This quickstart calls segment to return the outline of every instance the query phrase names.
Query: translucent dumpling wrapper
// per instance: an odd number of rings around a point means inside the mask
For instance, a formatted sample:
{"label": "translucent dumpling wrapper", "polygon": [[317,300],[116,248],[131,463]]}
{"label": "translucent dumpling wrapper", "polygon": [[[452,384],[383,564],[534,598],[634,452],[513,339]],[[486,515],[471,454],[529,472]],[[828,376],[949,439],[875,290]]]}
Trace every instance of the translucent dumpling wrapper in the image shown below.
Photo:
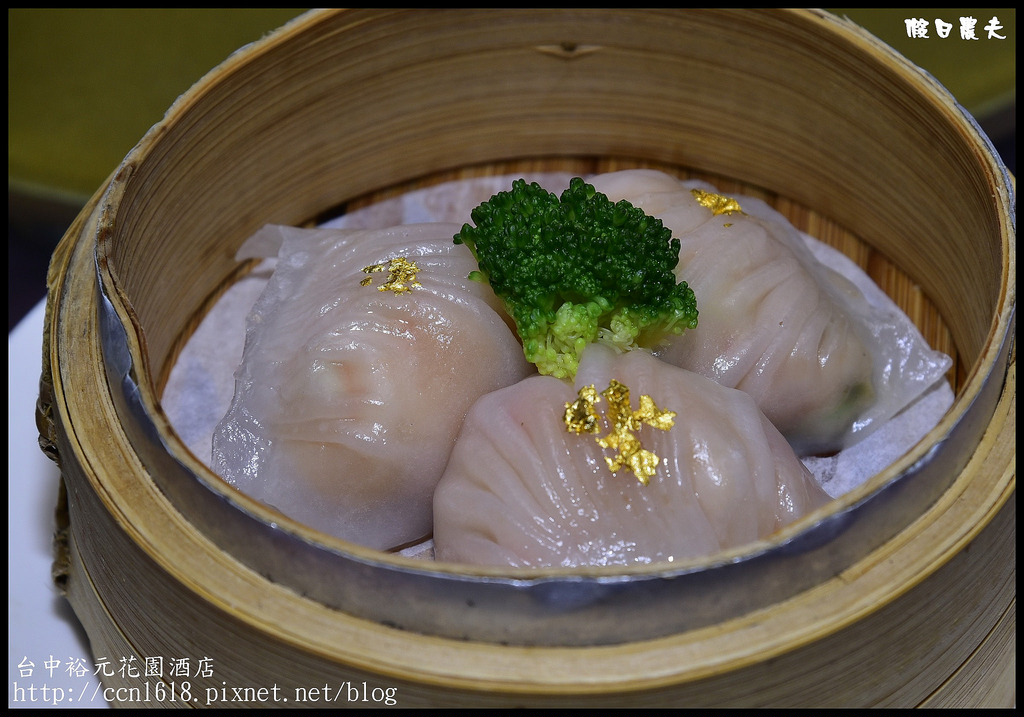
{"label": "translucent dumpling wrapper", "polygon": [[[757,408],[749,395],[661,361],[642,349],[620,354],[596,343],[584,350],[575,384],[540,374],[480,398],[471,408],[434,497],[434,544],[436,560],[491,566],[538,567],[647,564],[696,558],[763,539],[829,501],[780,433]],[[621,462],[625,440],[610,449],[597,442],[608,433],[579,433],[566,427],[566,405],[578,401],[579,389],[593,386],[600,394],[614,381],[628,388],[630,409],[640,416],[674,411],[671,428],[644,423],[634,435],[657,463],[645,486],[635,474],[622,467],[613,473],[610,466]],[[607,412],[600,417],[602,431],[612,431]],[[595,409],[607,411],[611,397],[594,404]],[[654,410],[641,411],[645,394]]]}
{"label": "translucent dumpling wrapper", "polygon": [[277,255],[276,269],[247,318],[244,354],[235,375],[235,392],[229,410],[214,432],[212,468],[243,492],[316,529],[373,548],[390,549],[430,535],[433,489],[443,470],[466,411],[479,396],[517,382],[532,371],[490,288],[466,278],[476,266],[470,251],[452,242],[459,225],[433,222],[378,230],[302,229],[271,225],[258,232],[239,252],[240,258]]}
{"label": "translucent dumpling wrapper", "polygon": [[802,236],[783,216],[755,197],[725,197],[707,183],[687,182],[654,170],[628,170],[594,176],[590,183],[614,201],[624,199],[661,220],[682,243],[676,274],[689,283],[697,298],[699,319],[698,327],[672,339],[655,353],[662,359],[748,393],[801,455],[828,454],[853,445],[885,423],[942,378],[952,363],[948,356],[930,348],[910,319],[892,307],[873,304],[854,284],[816,259]]}

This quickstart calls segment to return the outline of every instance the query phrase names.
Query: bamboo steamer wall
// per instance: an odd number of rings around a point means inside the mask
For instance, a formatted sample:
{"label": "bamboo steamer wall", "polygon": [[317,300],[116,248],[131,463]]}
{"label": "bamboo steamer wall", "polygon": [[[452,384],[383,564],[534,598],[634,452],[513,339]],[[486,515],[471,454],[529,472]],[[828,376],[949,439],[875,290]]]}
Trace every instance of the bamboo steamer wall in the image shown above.
{"label": "bamboo steamer wall", "polygon": [[[199,705],[233,687],[268,688],[266,703],[293,707],[297,689],[348,684],[393,691],[399,706],[815,706],[1012,705],[1015,644],[1015,205],[1013,185],[977,128],[935,82],[858,28],[819,11],[614,10],[448,11],[350,10],[311,12],[229,58],[182,97],[129,155],[72,226],[52,259],[39,412],[41,446],[61,464],[67,502],[59,508],[58,575],[98,654],[210,657],[214,674],[193,678],[177,702]],[[611,595],[589,639],[581,632],[592,611],[538,606],[536,576],[421,565],[319,535],[232,491],[183,447],[160,410],[159,393],[184,338],[223,288],[246,269],[232,259],[240,243],[264,223],[307,224],[328,213],[442,179],[541,167],[584,172],[654,165],[686,176],[712,177],[768,198],[798,224],[850,254],[895,298],[937,347],[956,357],[954,407],[917,447],[867,484],[750,552],[715,557],[681,575],[638,568],[619,581],[600,571],[544,572],[540,581],[591,600],[598,589]],[[113,677],[111,685],[152,690],[159,679]],[[606,622],[638,627],[633,637],[618,636]]]}

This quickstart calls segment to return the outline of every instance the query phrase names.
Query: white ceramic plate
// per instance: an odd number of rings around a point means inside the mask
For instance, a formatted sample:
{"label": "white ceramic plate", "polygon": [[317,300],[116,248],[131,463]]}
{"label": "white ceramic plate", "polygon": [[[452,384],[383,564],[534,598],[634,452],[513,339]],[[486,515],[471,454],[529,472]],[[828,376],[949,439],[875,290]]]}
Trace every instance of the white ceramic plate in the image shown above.
{"label": "white ceramic plate", "polygon": [[[51,579],[52,539],[55,528],[54,510],[58,493],[60,470],[39,450],[35,414],[40,373],[45,302],[40,302],[9,334],[9,681],[9,708],[105,708],[110,706],[96,675],[97,665],[91,654],[86,635],[67,601],[58,593]],[[110,669],[121,669],[121,656],[108,656]]]}

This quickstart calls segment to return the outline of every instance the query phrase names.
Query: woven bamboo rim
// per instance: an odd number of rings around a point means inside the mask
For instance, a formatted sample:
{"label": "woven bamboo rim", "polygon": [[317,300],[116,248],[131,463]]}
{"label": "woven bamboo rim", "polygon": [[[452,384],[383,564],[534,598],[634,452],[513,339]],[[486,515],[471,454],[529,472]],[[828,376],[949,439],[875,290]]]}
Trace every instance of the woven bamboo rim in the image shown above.
{"label": "woven bamboo rim", "polygon": [[[1015,363],[1010,358],[989,426],[969,463],[937,504],[890,543],[836,578],[763,612],[682,635],[609,647],[539,649],[462,643],[404,632],[331,611],[257,575],[214,546],[160,493],[117,424],[96,335],[96,289],[92,238],[107,225],[98,195],[57,251],[51,273],[40,424],[44,442],[60,457],[69,497],[68,592],[96,647],[118,654],[167,654],[182,646],[182,624],[193,624],[219,669],[213,683],[304,686],[326,679],[370,680],[397,686],[403,705],[454,704],[660,704],[922,704],[977,700],[976,680],[984,684],[985,699],[1004,700],[1007,676],[986,663],[1011,664],[1014,600],[1013,532]],[[1003,245],[988,281],[1001,283],[998,304],[1011,306],[991,319],[989,304],[955,312],[946,299],[939,310],[909,311],[933,341],[949,341],[963,359],[956,376],[959,400],[980,392],[998,355],[998,336],[1012,326],[1012,251]],[[164,374],[185,328],[208,296],[196,294],[227,279],[223,268],[200,274],[198,287],[177,287],[183,295],[161,297],[161,307],[143,305],[130,287],[148,282],[149,276],[117,276],[114,267],[132,264],[133,257],[109,255],[111,277],[134,301],[125,303],[124,325],[167,326],[170,330],[146,333],[146,346],[137,346],[139,385],[155,406],[155,378]],[[895,267],[911,265],[909,250],[891,246],[884,255],[867,254],[867,264],[884,267],[871,275],[892,276],[888,290],[907,309],[903,296],[938,296],[930,265],[917,265],[912,273],[924,289],[918,292]],[[941,632],[949,610],[972,618],[964,628],[914,651],[905,672],[887,672],[887,657],[828,665],[823,656],[877,649],[888,655],[906,652],[907,640]],[[331,25],[315,14],[289,27],[276,43]],[[287,210],[304,222],[329,205],[317,195]],[[810,197],[795,197],[787,213],[816,223],[823,215],[803,209]],[[815,13],[779,15],[797,23],[832,23]],[[930,329],[937,315],[959,317],[949,328]],[[189,115],[187,102],[170,112],[168,126]],[[146,609],[162,600],[175,609],[157,616]],[[128,186],[130,162],[110,186]],[[982,339],[971,319],[976,312],[989,328]],[[818,198],[814,204],[836,217],[843,212]],[[337,17],[355,22],[374,19],[358,12]],[[131,590],[124,591],[124,565],[132,577]],[[987,559],[966,558],[966,545]],[[186,318],[176,311],[179,306],[191,307]],[[829,684],[827,696],[812,685]],[[780,684],[778,668],[791,679]],[[119,555],[118,565],[103,557]],[[865,680],[843,678],[852,672]]]}

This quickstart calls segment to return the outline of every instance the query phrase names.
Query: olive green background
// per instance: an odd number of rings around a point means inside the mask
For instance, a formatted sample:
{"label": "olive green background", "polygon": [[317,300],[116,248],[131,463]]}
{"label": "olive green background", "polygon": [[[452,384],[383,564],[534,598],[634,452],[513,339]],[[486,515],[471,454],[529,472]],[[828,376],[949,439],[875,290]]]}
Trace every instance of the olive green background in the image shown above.
{"label": "olive green background", "polygon": [[[82,205],[152,125],[158,122],[176,98],[234,51],[302,13],[302,9],[8,9],[9,142],[9,257],[16,260],[22,247],[46,256]],[[935,76],[967,109],[1000,133],[1015,132],[1015,10],[1011,9],[833,9],[862,26]],[[924,17],[931,25],[928,39],[907,37],[906,18]],[[959,16],[978,17],[977,41],[959,40]],[[993,16],[999,18],[1005,40],[987,39],[983,28]],[[950,37],[942,39],[933,31],[936,17],[955,25]],[[14,268],[10,279],[21,278]]]}
{"label": "olive green background", "polygon": [[83,201],[97,189],[133,146],[183,92],[235,50],[279,26],[302,12],[294,9],[240,10],[220,9],[8,9],[9,98],[9,180],[20,188],[69,194]]}

